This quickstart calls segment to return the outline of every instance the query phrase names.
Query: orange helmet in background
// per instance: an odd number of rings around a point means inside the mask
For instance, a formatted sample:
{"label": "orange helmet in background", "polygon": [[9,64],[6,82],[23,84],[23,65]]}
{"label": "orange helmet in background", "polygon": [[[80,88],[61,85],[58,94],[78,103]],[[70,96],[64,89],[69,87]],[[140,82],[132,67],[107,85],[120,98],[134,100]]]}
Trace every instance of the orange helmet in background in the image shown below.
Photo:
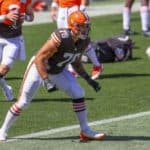
{"label": "orange helmet in background", "polygon": [[79,10],[72,12],[68,17],[68,25],[69,27],[73,32],[74,33],[77,35],[78,35],[78,37],[82,39],[86,39],[89,35],[90,26],[90,22],[89,17],[86,13]]}

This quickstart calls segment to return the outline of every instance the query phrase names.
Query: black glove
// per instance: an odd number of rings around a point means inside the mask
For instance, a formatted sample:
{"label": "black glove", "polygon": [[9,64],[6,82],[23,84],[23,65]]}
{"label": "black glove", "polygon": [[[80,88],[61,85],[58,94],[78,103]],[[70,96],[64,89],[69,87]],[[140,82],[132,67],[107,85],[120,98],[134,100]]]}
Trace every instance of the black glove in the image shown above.
{"label": "black glove", "polygon": [[46,88],[48,92],[52,91],[52,89],[56,86],[52,84],[54,83],[50,83],[52,82],[47,78],[46,78],[42,81],[44,81],[44,85]]}
{"label": "black glove", "polygon": [[97,92],[100,91],[101,87],[98,82],[95,81],[90,78],[87,80],[87,81],[90,86]]}

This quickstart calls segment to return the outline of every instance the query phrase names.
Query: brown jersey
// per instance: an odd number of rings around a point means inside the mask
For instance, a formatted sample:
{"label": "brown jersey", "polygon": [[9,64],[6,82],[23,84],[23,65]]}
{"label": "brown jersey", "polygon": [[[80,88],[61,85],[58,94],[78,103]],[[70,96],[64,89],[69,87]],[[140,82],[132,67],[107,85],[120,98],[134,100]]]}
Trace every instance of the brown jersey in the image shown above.
{"label": "brown jersey", "polygon": [[71,31],[72,30],[66,29],[59,29],[52,33],[51,38],[54,38],[54,40],[59,40],[59,43],[58,50],[52,57],[48,59],[48,63],[47,61],[48,67],[47,72],[51,74],[56,74],[62,72],[65,66],[70,63],[73,63],[78,60],[81,56],[81,55],[84,51],[88,45],[90,41],[90,38],[83,40],[80,39],[75,42],[74,41],[72,38]]}

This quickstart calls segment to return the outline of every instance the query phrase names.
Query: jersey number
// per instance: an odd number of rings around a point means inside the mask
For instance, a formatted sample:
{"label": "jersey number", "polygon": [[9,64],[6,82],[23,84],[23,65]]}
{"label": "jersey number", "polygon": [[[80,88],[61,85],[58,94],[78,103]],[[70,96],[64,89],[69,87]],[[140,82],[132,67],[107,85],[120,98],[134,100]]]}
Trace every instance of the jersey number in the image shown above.
{"label": "jersey number", "polygon": [[74,62],[76,59],[80,57],[80,53],[75,54],[69,53],[65,53],[64,56],[65,60],[57,64],[58,67],[61,67],[66,64]]}

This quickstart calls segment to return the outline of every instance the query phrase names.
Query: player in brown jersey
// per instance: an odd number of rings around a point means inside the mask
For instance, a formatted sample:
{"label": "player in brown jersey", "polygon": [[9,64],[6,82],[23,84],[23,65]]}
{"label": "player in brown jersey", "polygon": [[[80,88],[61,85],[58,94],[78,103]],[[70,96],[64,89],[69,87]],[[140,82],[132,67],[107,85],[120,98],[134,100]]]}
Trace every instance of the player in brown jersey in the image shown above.
{"label": "player in brown jersey", "polygon": [[24,39],[22,33],[22,24],[24,21],[24,20],[28,21],[32,21],[34,17],[33,14],[33,12],[31,6],[31,0],[0,0],[0,87],[2,87],[4,94],[9,101],[13,100],[14,98],[12,94],[12,87],[8,85],[7,84],[4,78],[8,72],[9,72],[12,67],[14,63],[17,59],[21,60],[25,60],[26,55],[25,54]]}
{"label": "player in brown jersey", "polygon": [[[57,0],[53,0],[51,6],[51,17],[57,24],[57,28],[67,28],[68,26],[67,19],[70,13],[79,9],[82,11],[86,11],[86,9],[89,4],[89,0]],[[101,64],[96,55],[94,48],[92,48],[91,43],[90,43],[87,49],[82,57],[83,58],[89,59],[93,65],[92,69],[91,78],[95,80],[96,79],[100,76],[103,70],[103,64]],[[70,72],[74,75],[77,76],[77,74],[72,66],[72,65],[69,64],[67,67]]]}
{"label": "player in brown jersey", "polygon": [[89,34],[90,23],[89,18],[86,14],[78,10],[70,14],[68,18],[68,22],[70,29],[59,29],[55,32],[52,33],[50,38],[46,42],[39,50],[35,56],[31,59],[29,63],[26,71],[24,77],[20,90],[20,95],[19,93],[18,101],[13,104],[10,108],[7,114],[4,122],[0,130],[0,140],[6,140],[7,133],[12,124],[20,114],[25,107],[30,103],[35,93],[43,82],[48,89],[51,82],[55,84],[58,89],[68,94],[72,99],[73,110],[74,110],[76,114],[79,121],[81,131],[80,134],[80,140],[99,140],[105,137],[105,133],[101,133],[92,131],[88,125],[86,111],[86,107],[84,99],[84,91],[79,84],[74,76],[66,69],[66,64],[70,63],[73,65],[79,75],[86,80],[89,85],[97,92],[100,90],[100,86],[97,81],[92,80],[85,70],[80,60],[82,54],[88,45],[90,41]]}

